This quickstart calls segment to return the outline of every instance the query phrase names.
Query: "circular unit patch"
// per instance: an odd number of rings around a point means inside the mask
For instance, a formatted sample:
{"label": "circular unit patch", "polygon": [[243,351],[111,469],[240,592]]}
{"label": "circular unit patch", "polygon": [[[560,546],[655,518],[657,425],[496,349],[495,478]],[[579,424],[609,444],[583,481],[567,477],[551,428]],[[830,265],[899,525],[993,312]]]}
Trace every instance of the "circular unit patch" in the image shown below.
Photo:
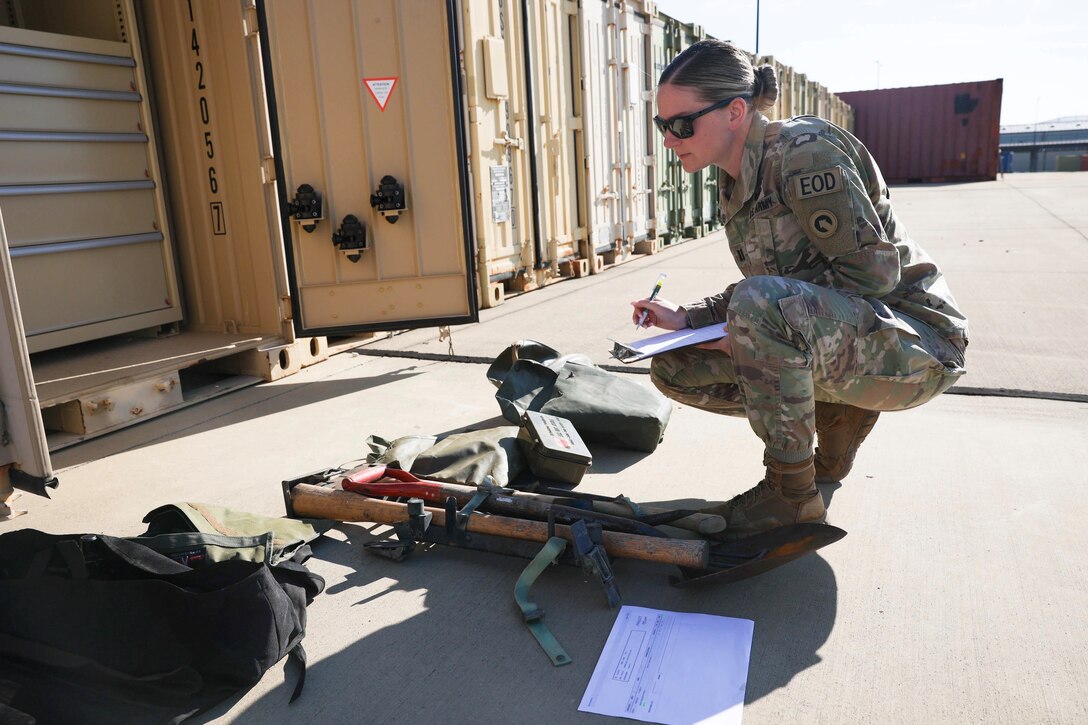
{"label": "circular unit patch", "polygon": [[816,210],[810,217],[809,222],[810,227],[818,238],[825,239],[834,235],[838,229],[839,224],[837,218],[834,213],[829,210]]}

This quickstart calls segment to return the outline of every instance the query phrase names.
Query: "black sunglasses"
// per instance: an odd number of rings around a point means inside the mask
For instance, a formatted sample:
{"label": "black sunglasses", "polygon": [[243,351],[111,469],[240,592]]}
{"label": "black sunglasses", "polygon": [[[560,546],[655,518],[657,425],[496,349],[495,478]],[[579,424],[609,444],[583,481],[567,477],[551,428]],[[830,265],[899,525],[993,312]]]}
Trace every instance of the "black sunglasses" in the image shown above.
{"label": "black sunglasses", "polygon": [[743,94],[727,98],[697,112],[682,116],[678,116],[668,119],[664,119],[659,116],[655,116],[653,121],[663,136],[670,131],[678,139],[685,139],[691,137],[694,133],[694,120],[713,111],[728,105],[737,98],[749,98],[748,94]]}

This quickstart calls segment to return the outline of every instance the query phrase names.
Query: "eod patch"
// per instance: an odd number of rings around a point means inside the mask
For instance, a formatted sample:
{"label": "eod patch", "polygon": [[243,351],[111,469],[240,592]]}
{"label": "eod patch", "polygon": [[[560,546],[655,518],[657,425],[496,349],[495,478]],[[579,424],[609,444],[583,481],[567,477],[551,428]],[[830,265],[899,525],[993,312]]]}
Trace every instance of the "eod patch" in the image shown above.
{"label": "eod patch", "polygon": [[792,176],[790,182],[793,186],[793,199],[800,200],[845,191],[846,187],[841,167],[835,166],[824,170],[802,173]]}
{"label": "eod patch", "polygon": [[822,253],[828,256],[837,256],[855,251],[858,247],[854,218],[852,195],[848,182],[849,177],[840,165],[814,171],[802,171],[787,178],[786,183],[790,198],[789,205],[804,233]]}

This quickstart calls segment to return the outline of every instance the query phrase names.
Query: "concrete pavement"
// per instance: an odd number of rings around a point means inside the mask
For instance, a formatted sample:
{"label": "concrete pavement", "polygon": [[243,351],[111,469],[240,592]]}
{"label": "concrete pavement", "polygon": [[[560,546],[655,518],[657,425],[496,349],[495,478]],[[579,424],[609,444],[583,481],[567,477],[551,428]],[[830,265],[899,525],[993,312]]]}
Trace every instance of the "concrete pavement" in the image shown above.
{"label": "concrete pavement", "polygon": [[[1010,175],[993,183],[893,188],[899,216],[945,271],[972,324],[967,375],[958,388],[921,408],[882,416],[845,483],[825,490],[832,522],[850,532],[842,542],[764,576],[726,586],[678,589],[668,586],[669,567],[618,559],[615,574],[626,604],[753,619],[755,628],[744,723],[1072,723],[1088,721],[1088,631],[1079,620],[1088,603],[1083,566],[1088,550],[1080,533],[1086,477],[1077,454],[1088,446],[1088,370],[1082,361],[1088,325],[1083,294],[1088,273],[1088,174]],[[20,498],[19,506],[31,512],[9,525],[53,530],[138,534],[143,514],[163,502],[208,501],[271,515],[283,514],[279,481],[363,456],[366,435],[428,434],[501,424],[485,363],[513,340],[530,337],[607,364],[608,338],[632,337],[627,301],[647,294],[660,270],[670,272],[663,295],[678,302],[720,290],[738,276],[721,236],[685,243],[593,276],[521,295],[483,314],[481,324],[453,328],[453,354],[432,328],[378,340],[282,380],[235,393],[60,452],[54,457],[61,483],[52,500]],[[554,633],[574,659],[570,666],[553,668],[525,629],[511,594],[524,560],[439,547],[397,564],[361,552],[372,526],[344,524],[317,545],[310,564],[329,584],[309,609],[307,685],[301,700],[288,707],[293,672],[276,666],[251,692],[202,719],[216,723],[463,722],[506,723],[607,722],[576,710],[614,618],[596,584],[572,568],[550,568],[532,590]],[[627,495],[639,501],[694,502],[723,500],[753,485],[762,474],[760,445],[745,422],[676,405],[662,445],[651,455],[593,446],[594,464],[578,490]]]}

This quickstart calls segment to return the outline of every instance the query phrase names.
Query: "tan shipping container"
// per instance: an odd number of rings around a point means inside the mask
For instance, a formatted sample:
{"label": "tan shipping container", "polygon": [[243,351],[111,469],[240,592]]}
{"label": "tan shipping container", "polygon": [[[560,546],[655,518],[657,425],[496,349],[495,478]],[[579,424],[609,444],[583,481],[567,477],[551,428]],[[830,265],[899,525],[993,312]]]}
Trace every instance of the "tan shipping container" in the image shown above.
{"label": "tan shipping container", "polygon": [[653,163],[648,133],[653,114],[650,75],[650,18],[653,12],[653,3],[587,0],[579,6],[579,24],[581,53],[579,73],[582,79],[583,127],[578,152],[584,159],[581,183],[587,202],[589,251],[592,271],[599,272],[603,267],[627,257],[636,243],[647,239],[651,229],[649,165]]}
{"label": "tan shipping container", "polygon": [[[243,385],[275,377],[328,354],[325,336],[475,321],[477,309],[459,7],[453,0],[421,0],[411,5],[380,0],[238,0],[133,1],[129,0],[11,0],[0,31],[0,93],[29,102],[25,116],[39,126],[19,126],[19,116],[0,110],[0,213],[6,221],[0,295],[0,329],[5,330],[0,397],[7,411],[27,412],[10,425],[14,443],[0,452],[0,501],[7,481],[41,493],[53,480],[48,451]],[[82,253],[70,231],[93,223],[97,240],[139,236],[88,248],[129,253],[159,244],[163,253],[130,261],[105,260],[103,282],[76,261],[40,273],[54,285],[91,285],[88,303],[66,309],[75,315],[108,298],[131,306],[174,284],[181,294],[166,293],[180,325],[161,329],[157,320],[117,335],[33,353],[34,325],[43,325],[40,299],[20,277],[31,259]],[[27,245],[70,244],[52,255],[21,254]],[[37,224],[27,224],[26,197],[47,197],[36,206]],[[44,159],[21,170],[6,159]],[[46,129],[46,105],[62,99]],[[65,148],[79,164],[55,163]],[[101,143],[117,150],[104,165]],[[69,206],[67,196],[95,203]]]}
{"label": "tan shipping container", "polygon": [[[32,28],[0,26],[0,203],[4,207],[13,273],[20,292],[27,347],[33,353],[104,337],[177,322],[182,314],[145,74],[139,62],[140,47],[130,28],[117,20],[112,5],[64,3],[64,13],[43,14],[43,3],[13,2],[10,16],[28,17]],[[92,37],[74,37],[57,32],[81,24],[92,31]]]}
{"label": "tan shipping container", "polygon": [[470,166],[475,185],[476,270],[484,308],[501,304],[507,291],[526,291],[565,274],[588,272],[584,249],[585,229],[578,221],[580,212],[575,180],[575,136],[582,128],[573,81],[575,5],[559,0],[539,0],[498,4],[485,0],[466,0],[462,7]]}

